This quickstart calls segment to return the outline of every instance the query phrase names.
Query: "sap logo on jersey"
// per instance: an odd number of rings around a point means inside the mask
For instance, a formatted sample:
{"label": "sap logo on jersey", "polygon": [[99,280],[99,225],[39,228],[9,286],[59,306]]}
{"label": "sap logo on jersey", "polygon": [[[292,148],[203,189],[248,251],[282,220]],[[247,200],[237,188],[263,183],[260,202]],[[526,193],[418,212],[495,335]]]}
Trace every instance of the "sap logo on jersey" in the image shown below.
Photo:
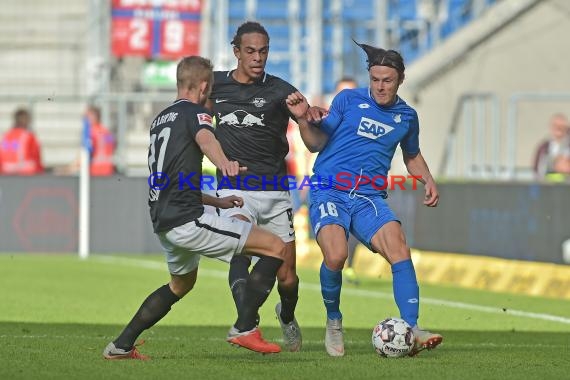
{"label": "sap logo on jersey", "polygon": [[382,123],[375,120],[364,117],[362,117],[359,124],[357,134],[364,137],[375,140],[380,137],[392,131],[394,128],[388,125]]}

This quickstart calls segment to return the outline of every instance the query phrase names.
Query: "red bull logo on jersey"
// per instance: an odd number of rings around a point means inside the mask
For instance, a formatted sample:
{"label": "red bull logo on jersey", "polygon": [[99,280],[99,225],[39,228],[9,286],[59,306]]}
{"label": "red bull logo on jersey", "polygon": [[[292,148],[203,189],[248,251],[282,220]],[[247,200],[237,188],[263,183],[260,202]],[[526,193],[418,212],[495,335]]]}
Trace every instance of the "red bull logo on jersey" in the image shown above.
{"label": "red bull logo on jersey", "polygon": [[260,108],[264,106],[267,102],[264,98],[253,98],[255,99],[251,102],[257,107]]}
{"label": "red bull logo on jersey", "polygon": [[266,126],[263,122],[264,114],[260,115],[260,117],[251,114],[244,110],[237,110],[223,116],[218,112],[218,124],[220,125],[224,124],[235,127],[240,128],[255,126]]}
{"label": "red bull logo on jersey", "polygon": [[394,128],[388,125],[375,120],[364,117],[362,117],[359,124],[357,134],[364,137],[375,140],[384,135],[392,131]]}

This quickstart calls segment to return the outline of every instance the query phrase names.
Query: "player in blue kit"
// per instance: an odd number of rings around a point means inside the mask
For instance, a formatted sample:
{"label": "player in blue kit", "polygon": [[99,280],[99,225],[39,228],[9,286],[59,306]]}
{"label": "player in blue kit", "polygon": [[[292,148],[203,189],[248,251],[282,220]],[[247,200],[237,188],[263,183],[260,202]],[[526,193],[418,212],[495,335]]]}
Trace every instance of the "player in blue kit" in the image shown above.
{"label": "player in blue kit", "polygon": [[[412,355],[425,348],[434,348],[442,342],[443,336],[419,329],[417,323],[419,311],[419,289],[409,249],[400,223],[386,202],[385,183],[396,148],[400,145],[409,174],[417,177],[425,186],[424,204],[429,207],[437,206],[439,195],[437,187],[419,148],[419,123],[416,111],[396,94],[404,79],[404,61],[398,52],[358,44],[367,54],[370,83],[369,88],[348,89],[340,92],[333,100],[328,113],[321,108],[313,107],[307,112],[306,119],[299,122],[301,135],[309,150],[319,153],[314,166],[314,175],[312,179],[310,213],[311,222],[324,258],[320,271],[321,290],[327,313],[325,347],[330,356],[344,356],[344,341],[340,308],[340,297],[342,282],[341,272],[347,258],[347,239],[349,231],[371,250],[379,253],[392,265],[394,297],[402,318],[413,327],[416,342]],[[297,94],[288,98],[289,105],[304,101]]]}

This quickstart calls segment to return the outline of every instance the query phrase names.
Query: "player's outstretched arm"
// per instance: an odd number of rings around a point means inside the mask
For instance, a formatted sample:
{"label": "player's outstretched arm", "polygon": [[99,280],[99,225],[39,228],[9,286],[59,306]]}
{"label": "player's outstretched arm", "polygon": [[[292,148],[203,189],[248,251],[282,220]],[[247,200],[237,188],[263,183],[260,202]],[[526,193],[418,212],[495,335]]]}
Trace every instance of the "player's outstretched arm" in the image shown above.
{"label": "player's outstretched arm", "polygon": [[427,164],[421,153],[414,156],[411,156],[403,152],[404,162],[409,173],[425,185],[425,196],[423,204],[429,207],[436,207],[439,201],[439,195],[436,183],[432,176]]}
{"label": "player's outstretched arm", "polygon": [[248,169],[244,167],[240,167],[238,161],[231,161],[227,158],[214,134],[210,130],[202,129],[198,131],[195,139],[201,150],[222,173],[225,176],[236,176],[241,172]]}
{"label": "player's outstretched arm", "polygon": [[320,107],[313,106],[309,108],[305,116],[297,119],[298,124],[301,137],[308,150],[312,153],[320,152],[326,145],[330,136],[317,126],[326,115],[328,111]]}

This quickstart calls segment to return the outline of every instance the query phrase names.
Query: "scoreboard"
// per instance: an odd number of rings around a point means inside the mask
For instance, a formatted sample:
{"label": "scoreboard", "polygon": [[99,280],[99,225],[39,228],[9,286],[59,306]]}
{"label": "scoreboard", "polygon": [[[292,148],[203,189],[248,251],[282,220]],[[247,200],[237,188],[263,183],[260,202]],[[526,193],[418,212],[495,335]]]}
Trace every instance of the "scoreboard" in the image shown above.
{"label": "scoreboard", "polygon": [[140,56],[148,58],[171,60],[177,60],[183,56],[199,54],[200,22],[202,0],[112,0],[112,21],[111,42],[113,55],[117,57],[132,56]]}

